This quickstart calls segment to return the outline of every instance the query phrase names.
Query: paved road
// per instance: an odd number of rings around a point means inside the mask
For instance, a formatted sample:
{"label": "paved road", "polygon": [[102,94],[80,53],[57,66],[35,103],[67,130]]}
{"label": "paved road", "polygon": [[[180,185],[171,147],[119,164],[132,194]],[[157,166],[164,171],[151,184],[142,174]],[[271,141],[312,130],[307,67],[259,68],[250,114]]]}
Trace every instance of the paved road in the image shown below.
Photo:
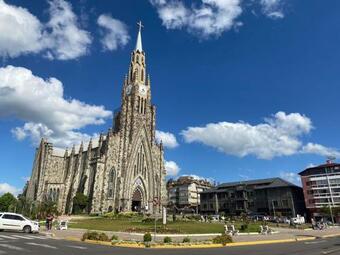
{"label": "paved road", "polygon": [[61,240],[52,239],[48,237],[40,235],[30,235],[21,233],[7,232],[0,232],[0,255],[20,255],[24,254],[41,255],[110,255],[114,254],[121,255],[142,255],[146,254],[151,255],[186,255],[190,254],[199,255],[245,255],[243,254],[252,255],[340,255],[340,238],[323,239],[312,241],[270,245],[263,245],[240,247],[231,247],[212,249],[185,249],[169,250],[163,249],[159,250],[155,249],[134,249],[111,247]]}

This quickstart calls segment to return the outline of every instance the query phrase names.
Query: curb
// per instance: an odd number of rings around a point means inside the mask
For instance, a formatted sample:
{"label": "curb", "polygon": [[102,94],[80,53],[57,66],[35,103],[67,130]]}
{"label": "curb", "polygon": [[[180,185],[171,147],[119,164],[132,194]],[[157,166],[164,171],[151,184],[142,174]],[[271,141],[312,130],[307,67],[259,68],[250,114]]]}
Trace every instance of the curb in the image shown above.
{"label": "curb", "polygon": [[[155,245],[146,249],[201,249],[212,248],[235,247],[242,246],[263,245],[268,244],[289,243],[293,242],[306,241],[315,240],[317,237],[303,237],[301,238],[284,239],[276,240],[268,240],[258,241],[244,242],[228,243],[225,247],[221,244],[200,244],[182,245],[184,246],[178,245],[173,245],[169,244],[165,245]],[[95,244],[115,247],[134,248],[140,248],[142,249],[147,247],[142,243],[134,243],[136,244],[122,243],[112,244],[111,242],[107,242],[91,240],[80,241],[78,238],[70,237],[65,240],[83,242],[91,244]]]}

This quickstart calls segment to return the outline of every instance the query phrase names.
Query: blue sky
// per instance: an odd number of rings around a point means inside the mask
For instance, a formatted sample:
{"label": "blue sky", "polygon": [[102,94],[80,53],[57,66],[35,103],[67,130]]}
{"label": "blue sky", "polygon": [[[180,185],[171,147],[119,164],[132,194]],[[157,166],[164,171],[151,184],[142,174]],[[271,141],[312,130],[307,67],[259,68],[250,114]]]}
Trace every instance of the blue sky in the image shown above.
{"label": "blue sky", "polygon": [[119,107],[122,82],[128,68],[130,54],[135,44],[138,19],[143,21],[143,48],[146,52],[147,68],[151,78],[153,102],[157,107],[157,127],[166,146],[165,156],[170,174],[192,174],[213,179],[220,182],[279,176],[298,183],[296,173],[310,165],[323,163],[328,154],[340,157],[338,136],[340,130],[338,99],[339,89],[340,30],[339,1],[293,0],[199,0],[195,1],[155,0],[89,1],[40,0],[34,1],[0,0],[0,141],[1,145],[0,192],[8,190],[15,192],[22,187],[31,172],[36,144],[42,135],[63,148],[106,130],[112,125],[111,112]]}

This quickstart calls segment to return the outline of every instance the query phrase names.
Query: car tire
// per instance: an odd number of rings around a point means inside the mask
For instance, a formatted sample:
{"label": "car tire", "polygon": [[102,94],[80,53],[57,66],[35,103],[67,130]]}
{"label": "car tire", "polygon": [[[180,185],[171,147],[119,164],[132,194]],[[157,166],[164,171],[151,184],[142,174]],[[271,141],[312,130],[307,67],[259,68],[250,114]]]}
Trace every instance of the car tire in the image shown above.
{"label": "car tire", "polygon": [[29,234],[27,233],[31,233],[31,227],[30,226],[26,226],[23,228],[23,232]]}
{"label": "car tire", "polygon": [[1,229],[0,228],[0,232],[3,232],[5,230]]}

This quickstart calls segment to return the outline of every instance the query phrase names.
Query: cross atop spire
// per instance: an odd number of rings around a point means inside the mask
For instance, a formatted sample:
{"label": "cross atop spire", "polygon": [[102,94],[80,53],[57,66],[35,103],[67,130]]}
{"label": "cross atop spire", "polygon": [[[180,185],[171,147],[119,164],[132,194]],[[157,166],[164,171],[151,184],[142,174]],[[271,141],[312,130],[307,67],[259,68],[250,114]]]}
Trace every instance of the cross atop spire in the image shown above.
{"label": "cross atop spire", "polygon": [[142,46],[141,31],[144,26],[143,26],[141,21],[137,22],[137,24],[139,28],[137,39],[135,50],[139,50],[141,52],[143,51]]}

